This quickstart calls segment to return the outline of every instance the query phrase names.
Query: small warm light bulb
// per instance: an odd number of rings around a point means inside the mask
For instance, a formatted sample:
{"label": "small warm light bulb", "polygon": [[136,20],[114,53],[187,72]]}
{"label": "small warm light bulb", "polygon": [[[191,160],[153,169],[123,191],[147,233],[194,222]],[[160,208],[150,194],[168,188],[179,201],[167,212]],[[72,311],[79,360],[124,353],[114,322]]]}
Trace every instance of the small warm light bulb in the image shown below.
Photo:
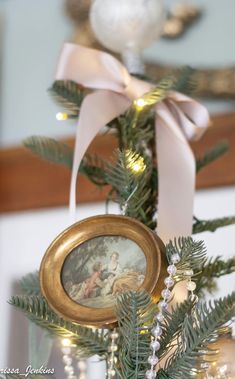
{"label": "small warm light bulb", "polygon": [[132,171],[138,173],[143,171],[143,169],[142,165],[138,162],[137,162],[135,163],[134,163],[132,167]]}
{"label": "small warm light bulb", "polygon": [[56,114],[56,119],[59,121],[64,121],[68,119],[68,114],[67,113],[59,112]]}
{"label": "small warm light bulb", "polygon": [[143,98],[140,98],[134,101],[135,108],[139,111],[140,111],[145,107],[147,103],[146,102]]}
{"label": "small warm light bulb", "polygon": [[138,158],[136,158],[136,155],[130,151],[128,150],[126,153],[127,162],[127,166],[132,172],[136,174],[140,174],[146,169],[146,165],[143,157],[142,156],[138,156]]}
{"label": "small warm light bulb", "polygon": [[67,338],[63,338],[65,339],[62,339],[61,344],[62,342],[62,346],[67,347],[71,346],[71,340]]}

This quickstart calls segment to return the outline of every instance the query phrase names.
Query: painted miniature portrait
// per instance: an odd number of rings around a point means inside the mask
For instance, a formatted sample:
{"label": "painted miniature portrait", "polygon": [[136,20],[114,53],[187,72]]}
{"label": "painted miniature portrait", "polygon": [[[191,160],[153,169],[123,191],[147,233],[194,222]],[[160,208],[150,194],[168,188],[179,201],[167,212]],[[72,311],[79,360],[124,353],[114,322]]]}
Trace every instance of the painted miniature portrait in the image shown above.
{"label": "painted miniature portrait", "polygon": [[66,292],[72,300],[81,305],[93,308],[105,308],[114,306],[117,295],[129,290],[136,290],[141,286],[144,281],[146,272],[146,258],[144,253],[138,245],[133,241],[127,238],[119,236],[102,236],[88,240],[73,250],[67,257],[64,263],[61,274],[61,281]]}

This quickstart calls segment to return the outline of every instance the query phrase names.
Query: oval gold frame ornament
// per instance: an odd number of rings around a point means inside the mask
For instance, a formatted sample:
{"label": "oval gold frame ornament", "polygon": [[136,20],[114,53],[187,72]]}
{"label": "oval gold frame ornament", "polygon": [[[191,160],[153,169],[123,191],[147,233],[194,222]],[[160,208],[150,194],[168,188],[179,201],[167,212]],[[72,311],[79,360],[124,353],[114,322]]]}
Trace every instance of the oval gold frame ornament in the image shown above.
{"label": "oval gold frame ornament", "polygon": [[53,310],[64,318],[76,323],[101,327],[106,327],[113,324],[117,321],[114,307],[104,308],[91,308],[77,303],[69,297],[64,288],[61,279],[61,274],[65,260],[71,252],[85,242],[97,237],[106,236],[122,236],[135,242],[142,250],[146,259],[146,273],[144,281],[139,289],[144,289],[151,295],[154,300],[158,299],[164,286],[164,280],[167,266],[164,243],[151,230],[138,221],[128,217],[116,215],[102,215],[88,218],[84,220],[74,224],[59,235],[52,243],[47,250],[42,261],[40,269],[40,284],[43,295],[46,299]]}

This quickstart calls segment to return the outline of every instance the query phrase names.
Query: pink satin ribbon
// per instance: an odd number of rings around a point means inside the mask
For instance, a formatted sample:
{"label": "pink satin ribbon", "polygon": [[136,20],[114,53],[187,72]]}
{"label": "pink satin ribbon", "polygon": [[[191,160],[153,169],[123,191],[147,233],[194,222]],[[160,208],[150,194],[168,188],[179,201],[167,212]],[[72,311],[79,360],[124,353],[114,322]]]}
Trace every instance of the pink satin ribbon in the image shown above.
{"label": "pink satin ribbon", "polygon": [[[175,237],[192,235],[193,202],[195,185],[195,160],[187,140],[199,139],[209,124],[209,114],[204,106],[192,99],[178,92],[169,91],[166,99],[156,105],[156,145],[158,162],[159,184],[158,211],[158,234],[164,242]],[[122,114],[129,108],[133,101],[152,89],[153,85],[131,76],[123,65],[115,58],[107,53],[88,48],[78,45],[66,43],[62,50],[58,64],[56,76],[56,80],[71,80],[83,86],[94,90],[91,94],[87,95],[83,101],[80,111],[76,135],[74,158],[72,173],[70,195],[70,210],[75,218],[76,210],[76,185],[78,169],[89,145],[101,129],[115,118]]]}

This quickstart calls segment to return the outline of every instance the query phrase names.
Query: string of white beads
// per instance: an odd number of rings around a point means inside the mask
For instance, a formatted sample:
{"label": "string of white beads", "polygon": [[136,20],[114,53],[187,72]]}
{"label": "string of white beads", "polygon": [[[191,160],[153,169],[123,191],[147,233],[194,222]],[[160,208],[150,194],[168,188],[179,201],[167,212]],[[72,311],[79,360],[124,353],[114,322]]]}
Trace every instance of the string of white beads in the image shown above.
{"label": "string of white beads", "polygon": [[119,335],[116,330],[115,328],[111,333],[110,335],[111,341],[111,343],[108,350],[109,350],[110,354],[108,361],[107,374],[107,379],[112,379],[115,375],[116,374],[115,367],[116,360],[115,353],[118,349],[118,347],[116,341],[118,339]]}
{"label": "string of white beads", "polygon": [[167,269],[169,276],[165,278],[164,282],[166,287],[161,293],[162,299],[158,304],[159,310],[154,319],[156,323],[152,330],[152,340],[150,345],[151,353],[148,359],[148,363],[149,363],[151,367],[146,373],[146,379],[155,379],[157,374],[156,370],[156,366],[159,360],[157,353],[161,346],[159,340],[161,336],[163,331],[161,325],[165,318],[164,311],[167,310],[169,301],[171,299],[172,293],[170,289],[175,283],[173,278],[176,273],[177,269],[176,265],[180,260],[179,254],[173,254],[171,258],[171,263]]}
{"label": "string of white beads", "polygon": [[83,359],[79,359],[77,365],[79,372],[79,379],[86,379],[87,375],[87,361]]}
{"label": "string of white beads", "polygon": [[77,379],[77,377],[76,377],[73,365],[72,350],[71,346],[65,346],[67,347],[62,347],[63,358],[62,359],[65,366],[64,365],[64,370],[67,377],[67,379]]}

